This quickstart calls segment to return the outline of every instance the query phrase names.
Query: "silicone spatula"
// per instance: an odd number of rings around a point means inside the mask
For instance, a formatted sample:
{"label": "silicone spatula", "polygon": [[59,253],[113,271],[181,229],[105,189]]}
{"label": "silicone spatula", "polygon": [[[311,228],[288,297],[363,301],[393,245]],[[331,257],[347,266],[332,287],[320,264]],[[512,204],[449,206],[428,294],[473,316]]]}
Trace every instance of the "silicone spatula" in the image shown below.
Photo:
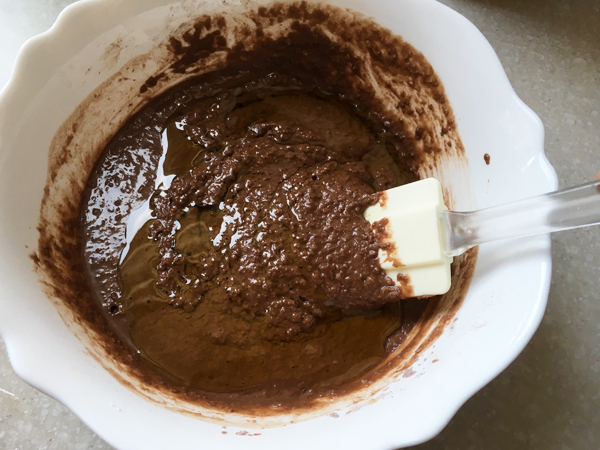
{"label": "silicone spatula", "polygon": [[364,216],[372,225],[380,241],[385,244],[379,252],[379,264],[397,284],[403,286],[407,297],[431,296],[447,293],[451,284],[450,266],[454,258],[475,246],[494,241],[530,236],[592,225],[600,223],[600,180],[578,186],[498,206],[467,212],[448,211],[444,204],[441,186],[438,180],[429,178],[382,192],[379,203],[366,209]]}

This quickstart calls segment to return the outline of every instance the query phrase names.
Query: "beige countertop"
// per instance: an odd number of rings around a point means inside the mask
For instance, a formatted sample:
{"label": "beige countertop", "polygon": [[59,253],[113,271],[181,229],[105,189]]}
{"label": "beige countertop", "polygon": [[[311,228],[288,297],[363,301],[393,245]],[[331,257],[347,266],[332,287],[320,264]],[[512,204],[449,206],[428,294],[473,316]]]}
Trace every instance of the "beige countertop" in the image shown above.
{"label": "beige countertop", "polygon": [[[539,329],[528,346],[512,365],[465,404],[442,433],[431,441],[413,449],[420,450],[494,449],[499,450],[594,450],[600,448],[600,227],[558,233],[553,238],[553,274],[548,309]],[[591,180],[600,168],[600,0],[441,0],[474,22],[496,50],[518,95],[540,116],[546,127],[546,151],[563,187]],[[9,363],[4,346],[0,342],[0,450],[57,449],[64,450],[111,449],[65,407],[30,387],[15,375]],[[18,49],[25,39],[48,28],[69,0],[0,0],[0,88],[6,83]]]}

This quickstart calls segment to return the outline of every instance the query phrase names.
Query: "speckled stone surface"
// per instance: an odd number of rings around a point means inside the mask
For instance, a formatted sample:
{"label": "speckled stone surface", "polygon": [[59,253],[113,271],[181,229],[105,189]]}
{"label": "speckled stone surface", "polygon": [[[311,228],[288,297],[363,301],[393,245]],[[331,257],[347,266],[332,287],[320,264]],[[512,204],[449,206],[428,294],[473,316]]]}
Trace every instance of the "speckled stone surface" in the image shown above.
{"label": "speckled stone surface", "polygon": [[[595,450],[600,448],[600,227],[560,233],[553,238],[553,279],[547,313],[538,331],[526,349],[510,367],[464,405],[440,436],[414,450],[520,449],[543,450]],[[600,168],[600,2],[596,0],[442,0],[475,23],[495,48],[518,95],[540,115],[546,127],[546,151],[563,187],[591,180]],[[62,405],[35,390],[19,379],[11,369],[4,346],[0,344],[0,450],[57,449],[111,449]],[[0,88],[6,83],[19,47],[25,39],[50,27],[60,10],[72,1],[66,0],[0,0]]]}

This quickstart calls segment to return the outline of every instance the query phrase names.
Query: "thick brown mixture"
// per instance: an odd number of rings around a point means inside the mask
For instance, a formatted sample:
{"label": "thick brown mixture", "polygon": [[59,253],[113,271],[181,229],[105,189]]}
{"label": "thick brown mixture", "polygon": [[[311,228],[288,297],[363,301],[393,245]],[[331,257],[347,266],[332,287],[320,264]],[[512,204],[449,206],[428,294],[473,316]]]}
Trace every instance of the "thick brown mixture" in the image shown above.
{"label": "thick brown mixture", "polygon": [[[397,166],[388,152],[386,134],[354,110],[330,96],[308,91],[284,76],[272,75],[232,89],[217,89],[216,95],[196,98],[206,85],[189,84],[160,98],[123,128],[107,149],[93,175],[83,223],[84,253],[100,296],[123,334],[151,365],[164,372],[173,382],[197,389],[221,392],[285,383],[287,389],[298,386],[309,388],[347,382],[379,363],[385,356],[385,340],[400,324],[399,305],[381,306],[401,300],[404,294],[378,265],[377,254],[380,246],[362,212],[377,200],[376,190],[390,188],[416,178],[406,168]],[[122,245],[112,247],[115,232],[103,212],[122,199],[110,196],[112,186],[131,185],[142,177],[154,180],[155,188],[149,201],[129,218],[129,244],[117,274],[114,258]],[[147,167],[140,169],[134,156],[143,148],[148,157]],[[105,260],[98,248],[104,242],[111,253]]]}
{"label": "thick brown mixture", "polygon": [[[70,303],[93,328],[107,337],[107,345],[148,384],[165,385],[180,396],[232,411],[261,406],[289,408],[359,388],[380,365],[407,335],[424,309],[439,300],[401,300],[411,292],[395,285],[380,268],[376,258],[380,246],[362,212],[379,198],[377,192],[417,179],[416,172],[421,163],[432,164],[424,155],[439,154],[453,147],[454,120],[439,82],[428,63],[411,46],[364,18],[354,18],[333,8],[291,4],[258,9],[247,16],[253,25],[227,33],[228,17],[203,18],[179,38],[169,41],[174,61],[165,71],[148,79],[138,92],[145,96],[173,74],[201,73],[152,100],[121,127],[97,160],[81,197],[79,227],[69,202],[61,203],[61,225],[52,229],[40,221],[40,247],[34,259],[48,275],[53,295]],[[214,54],[227,54],[223,65],[205,73],[198,68]],[[67,159],[77,154],[68,146],[81,141],[74,121],[66,138]],[[292,21],[280,37],[264,37],[285,20]],[[244,36],[232,47],[228,43],[235,32]],[[51,168],[50,185],[56,175]]]}

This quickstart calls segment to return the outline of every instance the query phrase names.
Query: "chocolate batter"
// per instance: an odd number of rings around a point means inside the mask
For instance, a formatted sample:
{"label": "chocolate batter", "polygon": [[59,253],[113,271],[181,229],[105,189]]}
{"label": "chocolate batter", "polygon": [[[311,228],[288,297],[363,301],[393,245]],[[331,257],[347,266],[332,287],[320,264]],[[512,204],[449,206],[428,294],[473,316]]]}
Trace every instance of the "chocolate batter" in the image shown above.
{"label": "chocolate batter", "polygon": [[[349,19],[334,9],[301,3],[260,8],[247,16],[253,27],[235,30],[247,37],[230,46],[226,17],[205,17],[169,45],[175,62],[142,84],[138,95],[147,95],[175,74],[199,73],[154,98],[122,125],[98,157],[81,196],[79,227],[65,202],[60,227],[44,227],[44,213],[40,225],[40,248],[33,259],[49,276],[53,295],[71,303],[85,321],[105,336],[109,346],[149,384],[162,384],[180,395],[232,411],[258,406],[292,407],[360,387],[369,373],[385,374],[384,360],[401,344],[425,308],[432,315],[437,300],[405,300],[411,289],[397,286],[377,264],[378,242],[362,211],[378,200],[379,192],[417,179],[418,165],[432,162],[424,157],[452,149],[454,122],[440,83],[426,60],[410,46],[365,18]],[[225,62],[218,69],[203,72],[198,68],[214,54],[226,54]],[[265,38],[265,33],[286,19],[293,22],[281,36]],[[61,250],[56,246],[55,229],[62,233]],[[65,148],[81,140],[71,134]],[[395,99],[392,109],[381,99]],[[78,228],[76,246],[70,236]],[[68,131],[77,135],[75,122]],[[377,92],[375,85],[390,91]]]}
{"label": "chocolate batter", "polygon": [[[377,258],[380,245],[363,214],[365,208],[378,200],[377,189],[387,189],[417,178],[405,167],[396,165],[388,150],[395,150],[380,124],[369,121],[361,111],[328,95],[300,84],[297,80],[274,73],[233,88],[210,87],[198,80],[168,92],[125,125],[107,148],[91,178],[82,223],[84,254],[99,295],[120,335],[173,382],[191,388],[219,392],[253,388],[283,381],[310,389],[352,380],[383,360],[385,340],[400,324],[399,305],[382,306],[408,297],[380,268]],[[155,180],[147,202],[133,212],[127,226],[128,242],[117,270],[114,259],[122,245],[113,246],[115,231],[102,213],[123,200],[106,187],[133,186],[139,178]],[[143,148],[149,162],[139,167],[135,155]],[[104,244],[111,254],[104,259],[98,247]]]}

